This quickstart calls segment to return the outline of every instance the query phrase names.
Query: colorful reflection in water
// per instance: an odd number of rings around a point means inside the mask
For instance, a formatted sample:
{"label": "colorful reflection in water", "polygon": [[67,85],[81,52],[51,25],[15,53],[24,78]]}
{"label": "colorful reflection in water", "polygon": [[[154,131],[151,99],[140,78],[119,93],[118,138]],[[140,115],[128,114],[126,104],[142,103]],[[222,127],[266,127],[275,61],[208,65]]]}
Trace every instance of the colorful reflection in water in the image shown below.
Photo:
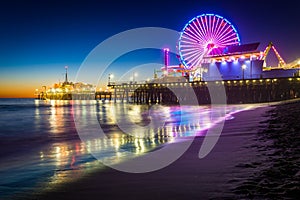
{"label": "colorful reflection in water", "polygon": [[[50,101],[49,120],[50,129],[49,136],[63,142],[59,142],[53,143],[50,149],[41,152],[41,158],[44,162],[46,158],[52,160],[55,165],[55,172],[51,179],[50,183],[62,183],[70,178],[79,177],[84,173],[77,172],[99,166],[104,167],[88,153],[92,152],[97,152],[106,162],[108,161],[113,164],[123,161],[129,158],[128,152],[134,153],[138,156],[156,148],[163,144],[174,142],[178,139],[197,135],[200,136],[205,133],[204,130],[208,129],[215,123],[211,121],[213,113],[210,106],[159,106],[122,104],[104,103],[97,101]],[[94,113],[97,117],[101,128],[105,130],[106,138],[95,138],[84,142],[77,138],[70,137],[76,132],[73,122],[73,112],[87,116],[87,113]],[[230,113],[240,109],[247,109],[247,106],[232,106],[226,109]],[[158,125],[146,126],[156,119],[162,120]],[[83,123],[89,123],[88,119],[84,118]],[[128,126],[124,128],[124,122]],[[122,122],[122,128],[119,127]],[[40,114],[35,117],[39,118]]]}
{"label": "colorful reflection in water", "polygon": [[[30,101],[26,100],[21,106],[11,103],[14,109],[9,106],[1,107],[8,110],[1,110],[0,125],[5,128],[1,129],[2,142],[1,151],[13,146],[17,149],[0,158],[0,174],[2,178],[0,182],[0,198],[11,195],[15,192],[34,190],[42,188],[52,189],[63,183],[76,180],[92,171],[106,168],[89,153],[97,152],[102,159],[113,164],[124,161],[130,158],[129,153],[140,156],[164,144],[175,142],[183,138],[203,135],[206,129],[214,124],[212,116],[218,115],[217,109],[213,110],[208,106],[175,106],[147,105],[117,104],[98,101],[59,101],[55,100],[47,101],[34,100]],[[95,137],[83,142],[78,135],[74,121],[74,113],[85,117],[79,122],[83,125],[89,125],[90,115],[94,115],[107,137]],[[255,105],[232,105],[226,107],[228,115],[227,119],[231,118],[230,113],[250,108]],[[21,121],[8,123],[7,116],[23,119]]]}

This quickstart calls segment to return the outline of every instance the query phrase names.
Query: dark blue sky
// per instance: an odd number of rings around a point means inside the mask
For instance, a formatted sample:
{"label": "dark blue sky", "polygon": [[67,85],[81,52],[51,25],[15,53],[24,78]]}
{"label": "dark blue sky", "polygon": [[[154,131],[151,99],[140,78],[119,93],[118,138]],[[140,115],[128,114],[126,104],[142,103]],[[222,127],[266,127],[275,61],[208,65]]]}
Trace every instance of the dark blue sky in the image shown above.
{"label": "dark blue sky", "polygon": [[[5,81],[14,80],[30,80],[34,77],[40,77],[39,81],[47,79],[48,83],[58,80],[63,72],[65,65],[69,65],[71,74],[75,74],[80,64],[92,49],[105,39],[115,34],[132,28],[153,26],[169,28],[180,31],[189,20],[198,15],[205,13],[213,13],[221,15],[230,21],[236,28],[240,36],[242,43],[261,42],[259,49],[263,50],[269,41],[273,42],[286,62],[291,62],[300,56],[299,26],[300,22],[299,9],[294,1],[283,1],[279,2],[270,0],[234,1],[227,0],[223,1],[209,0],[204,1],[186,0],[178,1],[174,0],[130,1],[118,1],[114,0],[94,1],[61,1],[51,0],[35,1],[31,0],[23,1],[12,0],[0,3],[0,78]],[[43,77],[46,72],[47,76]]]}

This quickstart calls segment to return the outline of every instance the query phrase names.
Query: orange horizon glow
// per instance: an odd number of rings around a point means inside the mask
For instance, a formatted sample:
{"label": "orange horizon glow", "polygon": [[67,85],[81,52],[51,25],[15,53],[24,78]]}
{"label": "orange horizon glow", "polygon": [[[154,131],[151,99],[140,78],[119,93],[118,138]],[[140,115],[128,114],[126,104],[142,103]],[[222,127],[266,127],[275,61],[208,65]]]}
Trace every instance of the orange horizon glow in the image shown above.
{"label": "orange horizon glow", "polygon": [[34,95],[36,87],[28,85],[10,84],[8,84],[0,83],[1,87],[0,88],[0,98],[35,98],[35,95]]}
{"label": "orange horizon glow", "polygon": [[27,78],[22,80],[19,80],[15,78],[8,79],[8,78],[5,80],[0,80],[0,98],[33,98],[37,97],[35,95],[36,89],[41,90],[42,86],[45,85],[52,85],[54,84],[41,83],[40,80],[32,78],[32,79]]}

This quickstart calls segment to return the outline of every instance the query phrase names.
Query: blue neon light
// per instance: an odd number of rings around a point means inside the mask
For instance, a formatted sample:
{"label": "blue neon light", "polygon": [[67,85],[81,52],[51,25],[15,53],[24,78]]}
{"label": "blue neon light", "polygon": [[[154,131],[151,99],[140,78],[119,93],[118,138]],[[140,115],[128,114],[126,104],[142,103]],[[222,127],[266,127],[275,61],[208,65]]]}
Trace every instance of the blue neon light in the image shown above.
{"label": "blue neon light", "polygon": [[193,18],[186,24],[180,33],[180,35],[178,43],[178,47],[180,59],[182,63],[185,67],[189,69],[190,68],[187,64],[183,57],[182,52],[181,54],[182,47],[180,42],[182,38],[186,28],[195,20],[203,17],[210,16],[214,16],[218,18],[222,19],[231,26],[233,30],[237,36],[237,40],[239,45],[240,43],[240,38],[238,33],[236,29],[228,20],[221,16],[216,14],[202,14]]}

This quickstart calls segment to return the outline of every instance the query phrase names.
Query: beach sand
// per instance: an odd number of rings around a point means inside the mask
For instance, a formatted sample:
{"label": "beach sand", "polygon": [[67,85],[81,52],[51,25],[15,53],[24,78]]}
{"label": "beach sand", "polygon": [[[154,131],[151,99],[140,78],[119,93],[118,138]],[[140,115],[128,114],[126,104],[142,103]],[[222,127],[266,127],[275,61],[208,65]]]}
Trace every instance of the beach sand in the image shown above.
{"label": "beach sand", "polygon": [[[291,113],[296,110],[300,115],[300,103],[292,103],[284,106],[267,106],[233,114],[234,118],[226,121],[222,134],[213,150],[203,159],[198,158],[199,150],[203,141],[203,137],[196,137],[189,149],[176,161],[170,165],[158,171],[136,174],[120,172],[110,168],[89,174],[75,182],[63,185],[46,193],[36,194],[25,199],[132,199],[237,199],[280,199],[284,194],[291,198],[299,191],[299,124],[293,128],[298,121],[298,115],[285,119]],[[289,171],[273,181],[272,176],[278,176],[278,170]],[[276,186],[281,188],[280,192],[272,189],[277,180]],[[288,120],[292,125],[287,127],[282,120]],[[284,144],[293,140],[294,144]],[[284,184],[279,182],[287,177],[291,179],[284,179]],[[293,152],[297,147],[297,155]],[[285,111],[288,106],[289,111]],[[293,137],[298,137],[294,141]],[[293,184],[289,183],[293,179]]]}
{"label": "beach sand", "polygon": [[242,181],[234,190],[235,194],[242,197],[246,197],[250,199],[299,199],[300,195],[300,113],[300,101],[291,101],[287,103],[278,105],[273,109],[266,113],[269,119],[260,123],[268,126],[258,133],[256,138],[256,142],[247,148],[258,150],[257,158],[254,162],[250,161],[246,164],[248,168],[257,169],[247,179]]}

